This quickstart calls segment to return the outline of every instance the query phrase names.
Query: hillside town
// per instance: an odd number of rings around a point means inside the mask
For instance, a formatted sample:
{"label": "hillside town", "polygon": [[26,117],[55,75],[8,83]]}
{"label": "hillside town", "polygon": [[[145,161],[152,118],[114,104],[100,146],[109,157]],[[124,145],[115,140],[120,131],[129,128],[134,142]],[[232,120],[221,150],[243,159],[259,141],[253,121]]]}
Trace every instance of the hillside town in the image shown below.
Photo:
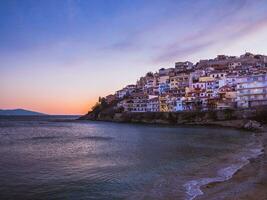
{"label": "hillside town", "polygon": [[215,59],[201,60],[195,64],[189,61],[183,62],[176,62],[174,67],[170,68],[162,68],[156,73],[149,72],[138,80],[136,84],[128,85],[115,93],[105,97],[105,102],[110,105],[113,104],[115,108],[120,109],[124,112],[171,112],[216,110],[227,109],[247,108],[265,105],[267,105],[267,56],[261,55],[255,55],[250,53],[246,53],[238,57],[234,56],[218,55]]}

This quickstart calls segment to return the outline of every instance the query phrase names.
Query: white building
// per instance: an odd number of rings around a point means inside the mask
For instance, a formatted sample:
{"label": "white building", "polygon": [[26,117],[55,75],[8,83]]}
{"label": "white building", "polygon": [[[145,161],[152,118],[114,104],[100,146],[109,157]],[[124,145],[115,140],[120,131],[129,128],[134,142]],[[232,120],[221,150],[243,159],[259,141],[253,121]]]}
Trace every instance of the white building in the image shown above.
{"label": "white building", "polygon": [[121,99],[127,95],[127,90],[123,89],[121,90],[115,92],[117,93],[115,93],[117,98],[120,99]]}
{"label": "white building", "polygon": [[227,75],[226,78],[226,85],[236,87],[238,83],[242,81],[242,78],[240,76],[232,74],[233,75]]}
{"label": "white building", "polygon": [[142,93],[135,93],[137,94],[133,94],[132,97],[133,104],[132,107],[132,112],[146,112],[147,110],[148,95],[146,95]]}
{"label": "white building", "polygon": [[149,98],[148,100],[147,107],[147,111],[150,112],[159,112],[159,99],[156,95],[156,97]]}
{"label": "white building", "polygon": [[126,112],[132,112],[133,106],[133,101],[130,99],[125,99],[121,101],[117,104],[118,109],[119,108],[121,108],[122,107],[125,113]]}
{"label": "white building", "polygon": [[186,109],[185,105],[184,104],[184,103],[186,99],[187,98],[183,97],[181,98],[177,98],[176,102],[175,111],[177,112],[181,111],[185,111]]}
{"label": "white building", "polygon": [[264,105],[267,105],[267,76],[266,74],[264,75],[255,75],[245,76],[241,78],[239,83],[237,85],[237,106],[240,107],[252,107]]}

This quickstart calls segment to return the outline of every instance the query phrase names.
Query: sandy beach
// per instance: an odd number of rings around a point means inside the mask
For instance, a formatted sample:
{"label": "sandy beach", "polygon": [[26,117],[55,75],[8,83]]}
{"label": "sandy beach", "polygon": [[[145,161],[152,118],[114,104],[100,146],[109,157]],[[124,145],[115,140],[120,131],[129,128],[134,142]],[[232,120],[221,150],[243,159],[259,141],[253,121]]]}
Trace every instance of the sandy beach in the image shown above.
{"label": "sandy beach", "polygon": [[195,199],[199,200],[208,200],[206,199],[213,200],[267,200],[267,158],[266,154],[267,142],[267,131],[266,127],[263,132],[257,136],[262,141],[264,148],[264,153],[258,157],[250,160],[250,163],[245,166],[236,173],[230,180],[224,182],[212,183],[204,186],[200,189],[205,193]]}

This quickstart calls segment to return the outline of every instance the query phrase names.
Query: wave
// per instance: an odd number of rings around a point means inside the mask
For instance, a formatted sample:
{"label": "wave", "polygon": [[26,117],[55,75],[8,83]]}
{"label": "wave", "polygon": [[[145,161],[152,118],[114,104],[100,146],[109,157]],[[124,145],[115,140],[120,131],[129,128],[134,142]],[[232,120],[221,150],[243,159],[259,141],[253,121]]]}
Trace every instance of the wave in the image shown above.
{"label": "wave", "polygon": [[58,136],[35,136],[37,137],[33,137],[28,139],[29,138],[23,139],[21,140],[47,140],[61,138]]}
{"label": "wave", "polygon": [[91,140],[100,141],[106,141],[114,139],[112,137],[104,136],[86,136],[84,137],[79,138],[82,139]]}
{"label": "wave", "polygon": [[216,177],[206,178],[202,178],[197,180],[193,180],[186,183],[184,186],[186,188],[186,192],[188,196],[188,200],[192,200],[196,198],[196,197],[204,194],[202,190],[201,189],[202,186],[212,183],[219,182],[223,182],[228,180],[231,179],[236,172],[246,165],[250,163],[249,159],[256,158],[262,154],[263,154],[263,147],[262,145],[258,145],[251,148],[250,147],[247,151],[242,153],[235,161],[235,163],[231,164],[228,166],[217,171],[217,175]]}

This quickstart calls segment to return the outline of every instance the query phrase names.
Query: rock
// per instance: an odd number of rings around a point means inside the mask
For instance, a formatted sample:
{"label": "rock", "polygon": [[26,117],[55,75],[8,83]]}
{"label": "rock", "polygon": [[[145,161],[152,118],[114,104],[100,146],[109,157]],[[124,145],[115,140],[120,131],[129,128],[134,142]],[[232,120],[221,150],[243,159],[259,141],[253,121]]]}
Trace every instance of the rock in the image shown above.
{"label": "rock", "polygon": [[115,113],[114,118],[113,116],[113,120],[119,122],[123,121],[122,114],[120,113]]}
{"label": "rock", "polygon": [[168,120],[160,119],[155,119],[154,122],[158,124],[169,124],[169,121]]}
{"label": "rock", "polygon": [[262,130],[263,127],[262,126],[259,122],[252,120],[250,120],[246,122],[243,126],[244,129],[251,130]]}

